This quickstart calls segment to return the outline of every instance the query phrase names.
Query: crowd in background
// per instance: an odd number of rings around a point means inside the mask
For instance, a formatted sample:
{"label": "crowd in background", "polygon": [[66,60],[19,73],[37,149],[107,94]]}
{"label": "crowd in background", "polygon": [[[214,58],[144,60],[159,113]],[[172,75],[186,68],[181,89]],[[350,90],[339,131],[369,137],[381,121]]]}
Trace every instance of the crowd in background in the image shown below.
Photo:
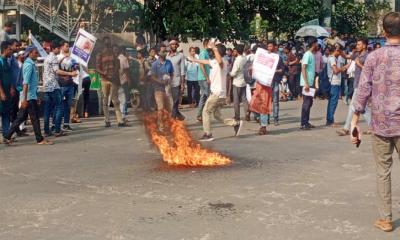
{"label": "crowd in background", "polygon": [[[128,53],[126,48],[114,45],[108,36],[101,39],[101,48],[95,54],[95,69],[101,80],[101,100],[105,127],[111,127],[110,108],[111,103],[114,108],[118,127],[129,126],[127,116],[131,98],[136,96],[139,103],[138,109],[146,112],[157,111],[159,116],[159,130],[163,132],[166,112],[173,118],[183,122],[185,118],[180,109],[184,101],[192,108],[197,108],[197,121],[203,123],[205,134],[201,140],[213,140],[211,132],[211,116],[233,127],[235,136],[239,135],[244,122],[253,120],[260,123],[259,135],[267,135],[267,127],[272,121],[275,126],[279,125],[279,102],[303,100],[300,128],[306,131],[315,127],[308,121],[314,98],[327,99],[326,125],[335,127],[334,114],[340,98],[349,105],[356,89],[363,63],[368,53],[380,47],[379,43],[372,46],[364,39],[355,40],[345,35],[339,37],[333,34],[332,38],[323,40],[310,37],[300,41],[289,41],[285,42],[265,41],[249,44],[235,43],[233,48],[227,48],[221,43],[216,44],[215,40],[203,39],[203,48],[189,47],[189,54],[185,56],[179,46],[179,40],[175,37],[159,44],[153,48],[147,49],[145,43],[140,43],[134,56]],[[15,138],[14,133],[20,137],[27,135],[24,123],[29,120],[34,127],[37,141],[41,143],[52,143],[43,139],[50,136],[61,137],[73,130],[70,123],[81,123],[80,117],[89,118],[89,113],[91,80],[88,69],[77,63],[70,55],[70,43],[61,41],[52,41],[44,45],[48,55],[43,61],[43,73],[38,81],[43,83],[43,97],[32,97],[38,100],[38,104],[33,103],[35,111],[22,111],[18,120],[18,110],[23,109],[25,96],[24,89],[24,64],[26,60],[36,62],[38,56],[29,57],[30,52],[36,53],[37,48],[7,37],[11,24],[7,23],[0,35],[2,39],[3,76],[0,91],[2,98],[2,124],[3,142],[12,143]],[[254,57],[258,48],[263,48],[270,53],[279,54],[279,62],[271,86],[262,86],[251,75]],[[226,105],[233,106],[233,117],[229,119],[221,119],[220,108]],[[39,101],[43,99],[44,137],[40,133],[40,122],[32,119],[39,119]],[[349,134],[350,118],[352,112],[350,108],[346,124],[338,133],[341,137]],[[303,87],[316,88],[314,97],[304,96]],[[81,117],[78,113],[77,104],[80,94],[83,100]],[[39,70],[35,67],[31,78]],[[370,118],[367,111],[365,115],[368,122]],[[33,84],[37,88],[40,83]]]}

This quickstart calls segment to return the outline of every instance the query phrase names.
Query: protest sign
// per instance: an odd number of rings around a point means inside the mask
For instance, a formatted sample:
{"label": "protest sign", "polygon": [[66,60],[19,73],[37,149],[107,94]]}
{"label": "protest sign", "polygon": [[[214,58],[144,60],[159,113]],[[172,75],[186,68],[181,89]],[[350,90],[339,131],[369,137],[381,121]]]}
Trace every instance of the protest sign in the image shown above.
{"label": "protest sign", "polygon": [[46,58],[48,54],[46,52],[43,48],[42,46],[33,35],[29,32],[29,36],[28,37],[31,42],[31,44],[33,44],[37,49],[39,53],[42,58]]}
{"label": "protest sign", "polygon": [[256,52],[253,64],[253,78],[257,80],[262,85],[271,87],[272,86],[272,82],[277,66],[279,62],[279,55],[274,53],[269,53],[264,49],[258,48]]}
{"label": "protest sign", "polygon": [[93,36],[93,35],[82,29],[80,29],[77,34],[75,42],[72,49],[71,56],[74,60],[86,67],[87,67],[97,39],[97,38]]}

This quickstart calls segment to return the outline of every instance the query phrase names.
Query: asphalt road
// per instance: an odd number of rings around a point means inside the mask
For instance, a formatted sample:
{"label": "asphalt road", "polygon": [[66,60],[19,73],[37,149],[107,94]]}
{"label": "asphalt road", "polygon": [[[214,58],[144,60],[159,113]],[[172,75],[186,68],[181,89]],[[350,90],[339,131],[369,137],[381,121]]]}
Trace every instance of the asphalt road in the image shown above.
{"label": "asphalt road", "polygon": [[[369,136],[365,138],[359,150],[349,144],[348,137],[337,137],[333,128],[323,128],[327,101],[317,101],[312,110],[312,122],[319,128],[307,132],[299,131],[300,102],[281,103],[281,125],[277,127],[271,126],[269,136],[255,136],[258,129],[257,123],[246,123],[241,137],[232,137],[233,130],[220,124],[214,125],[214,136],[218,139],[204,145],[231,157],[233,165],[214,168],[196,168],[170,167],[163,163],[157,151],[150,143],[139,120],[133,115],[129,116],[133,127],[122,129],[115,128],[105,129],[101,118],[92,118],[81,124],[72,125],[75,131],[67,137],[55,139],[55,146],[35,146],[33,136],[22,139],[14,147],[0,146],[0,240],[83,240],[102,239],[123,240],[127,239],[162,240],[256,240],[260,239],[283,240],[345,240],[349,239],[372,240],[400,239],[399,228],[392,233],[384,233],[374,228],[372,223],[379,216],[375,205],[375,175]],[[399,168],[397,160],[393,170],[393,201],[395,225],[400,227],[400,187]],[[187,123],[195,138],[201,135],[201,126],[195,122],[194,110],[186,109]],[[345,120],[346,106],[341,101],[336,116],[338,121]],[[224,117],[232,116],[233,108],[225,108]]]}

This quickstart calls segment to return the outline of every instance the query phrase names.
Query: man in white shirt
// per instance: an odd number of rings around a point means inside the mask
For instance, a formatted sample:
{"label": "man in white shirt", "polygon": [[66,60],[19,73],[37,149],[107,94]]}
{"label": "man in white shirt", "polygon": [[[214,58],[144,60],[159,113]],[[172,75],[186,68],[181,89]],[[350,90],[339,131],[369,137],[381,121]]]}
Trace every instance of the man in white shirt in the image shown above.
{"label": "man in white shirt", "polygon": [[243,102],[244,113],[248,113],[248,103],[246,97],[246,83],[244,79],[244,72],[243,74],[244,67],[247,61],[245,56],[243,54],[244,46],[240,44],[235,47],[236,52],[235,59],[231,72],[229,74],[233,79],[233,91],[234,113],[234,119],[238,125],[240,122],[240,103]]}
{"label": "man in white shirt", "polygon": [[211,132],[211,115],[214,115],[215,119],[226,124],[226,125],[234,127],[235,135],[238,136],[242,124],[238,123],[232,119],[222,120],[220,109],[226,104],[226,84],[228,72],[228,65],[227,61],[223,58],[225,54],[226,50],[225,46],[221,44],[214,45],[216,44],[212,41],[210,41],[207,48],[211,48],[214,54],[215,58],[212,60],[204,60],[190,59],[191,61],[202,64],[208,65],[211,67],[210,78],[210,86],[211,94],[208,98],[205,104],[202,115],[203,123],[204,134],[200,141],[213,141],[214,139]]}
{"label": "man in white shirt", "polygon": [[327,108],[326,126],[330,126],[335,127],[334,116],[338,102],[341,90],[341,80],[342,72],[346,71],[346,67],[343,67],[343,61],[341,61],[339,57],[341,56],[342,52],[342,48],[338,45],[330,48],[331,55],[328,60],[327,67],[327,72],[329,80],[331,84],[330,96]]}

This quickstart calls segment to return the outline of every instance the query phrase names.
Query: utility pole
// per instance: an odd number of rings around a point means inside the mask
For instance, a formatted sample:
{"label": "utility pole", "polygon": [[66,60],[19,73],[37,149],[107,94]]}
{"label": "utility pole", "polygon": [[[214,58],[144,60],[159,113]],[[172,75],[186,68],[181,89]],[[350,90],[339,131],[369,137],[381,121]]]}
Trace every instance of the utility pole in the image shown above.
{"label": "utility pole", "polygon": [[322,26],[325,27],[331,28],[332,26],[332,14],[333,8],[332,9],[333,4],[333,1],[331,0],[322,0],[323,12],[324,14],[323,19]]}

